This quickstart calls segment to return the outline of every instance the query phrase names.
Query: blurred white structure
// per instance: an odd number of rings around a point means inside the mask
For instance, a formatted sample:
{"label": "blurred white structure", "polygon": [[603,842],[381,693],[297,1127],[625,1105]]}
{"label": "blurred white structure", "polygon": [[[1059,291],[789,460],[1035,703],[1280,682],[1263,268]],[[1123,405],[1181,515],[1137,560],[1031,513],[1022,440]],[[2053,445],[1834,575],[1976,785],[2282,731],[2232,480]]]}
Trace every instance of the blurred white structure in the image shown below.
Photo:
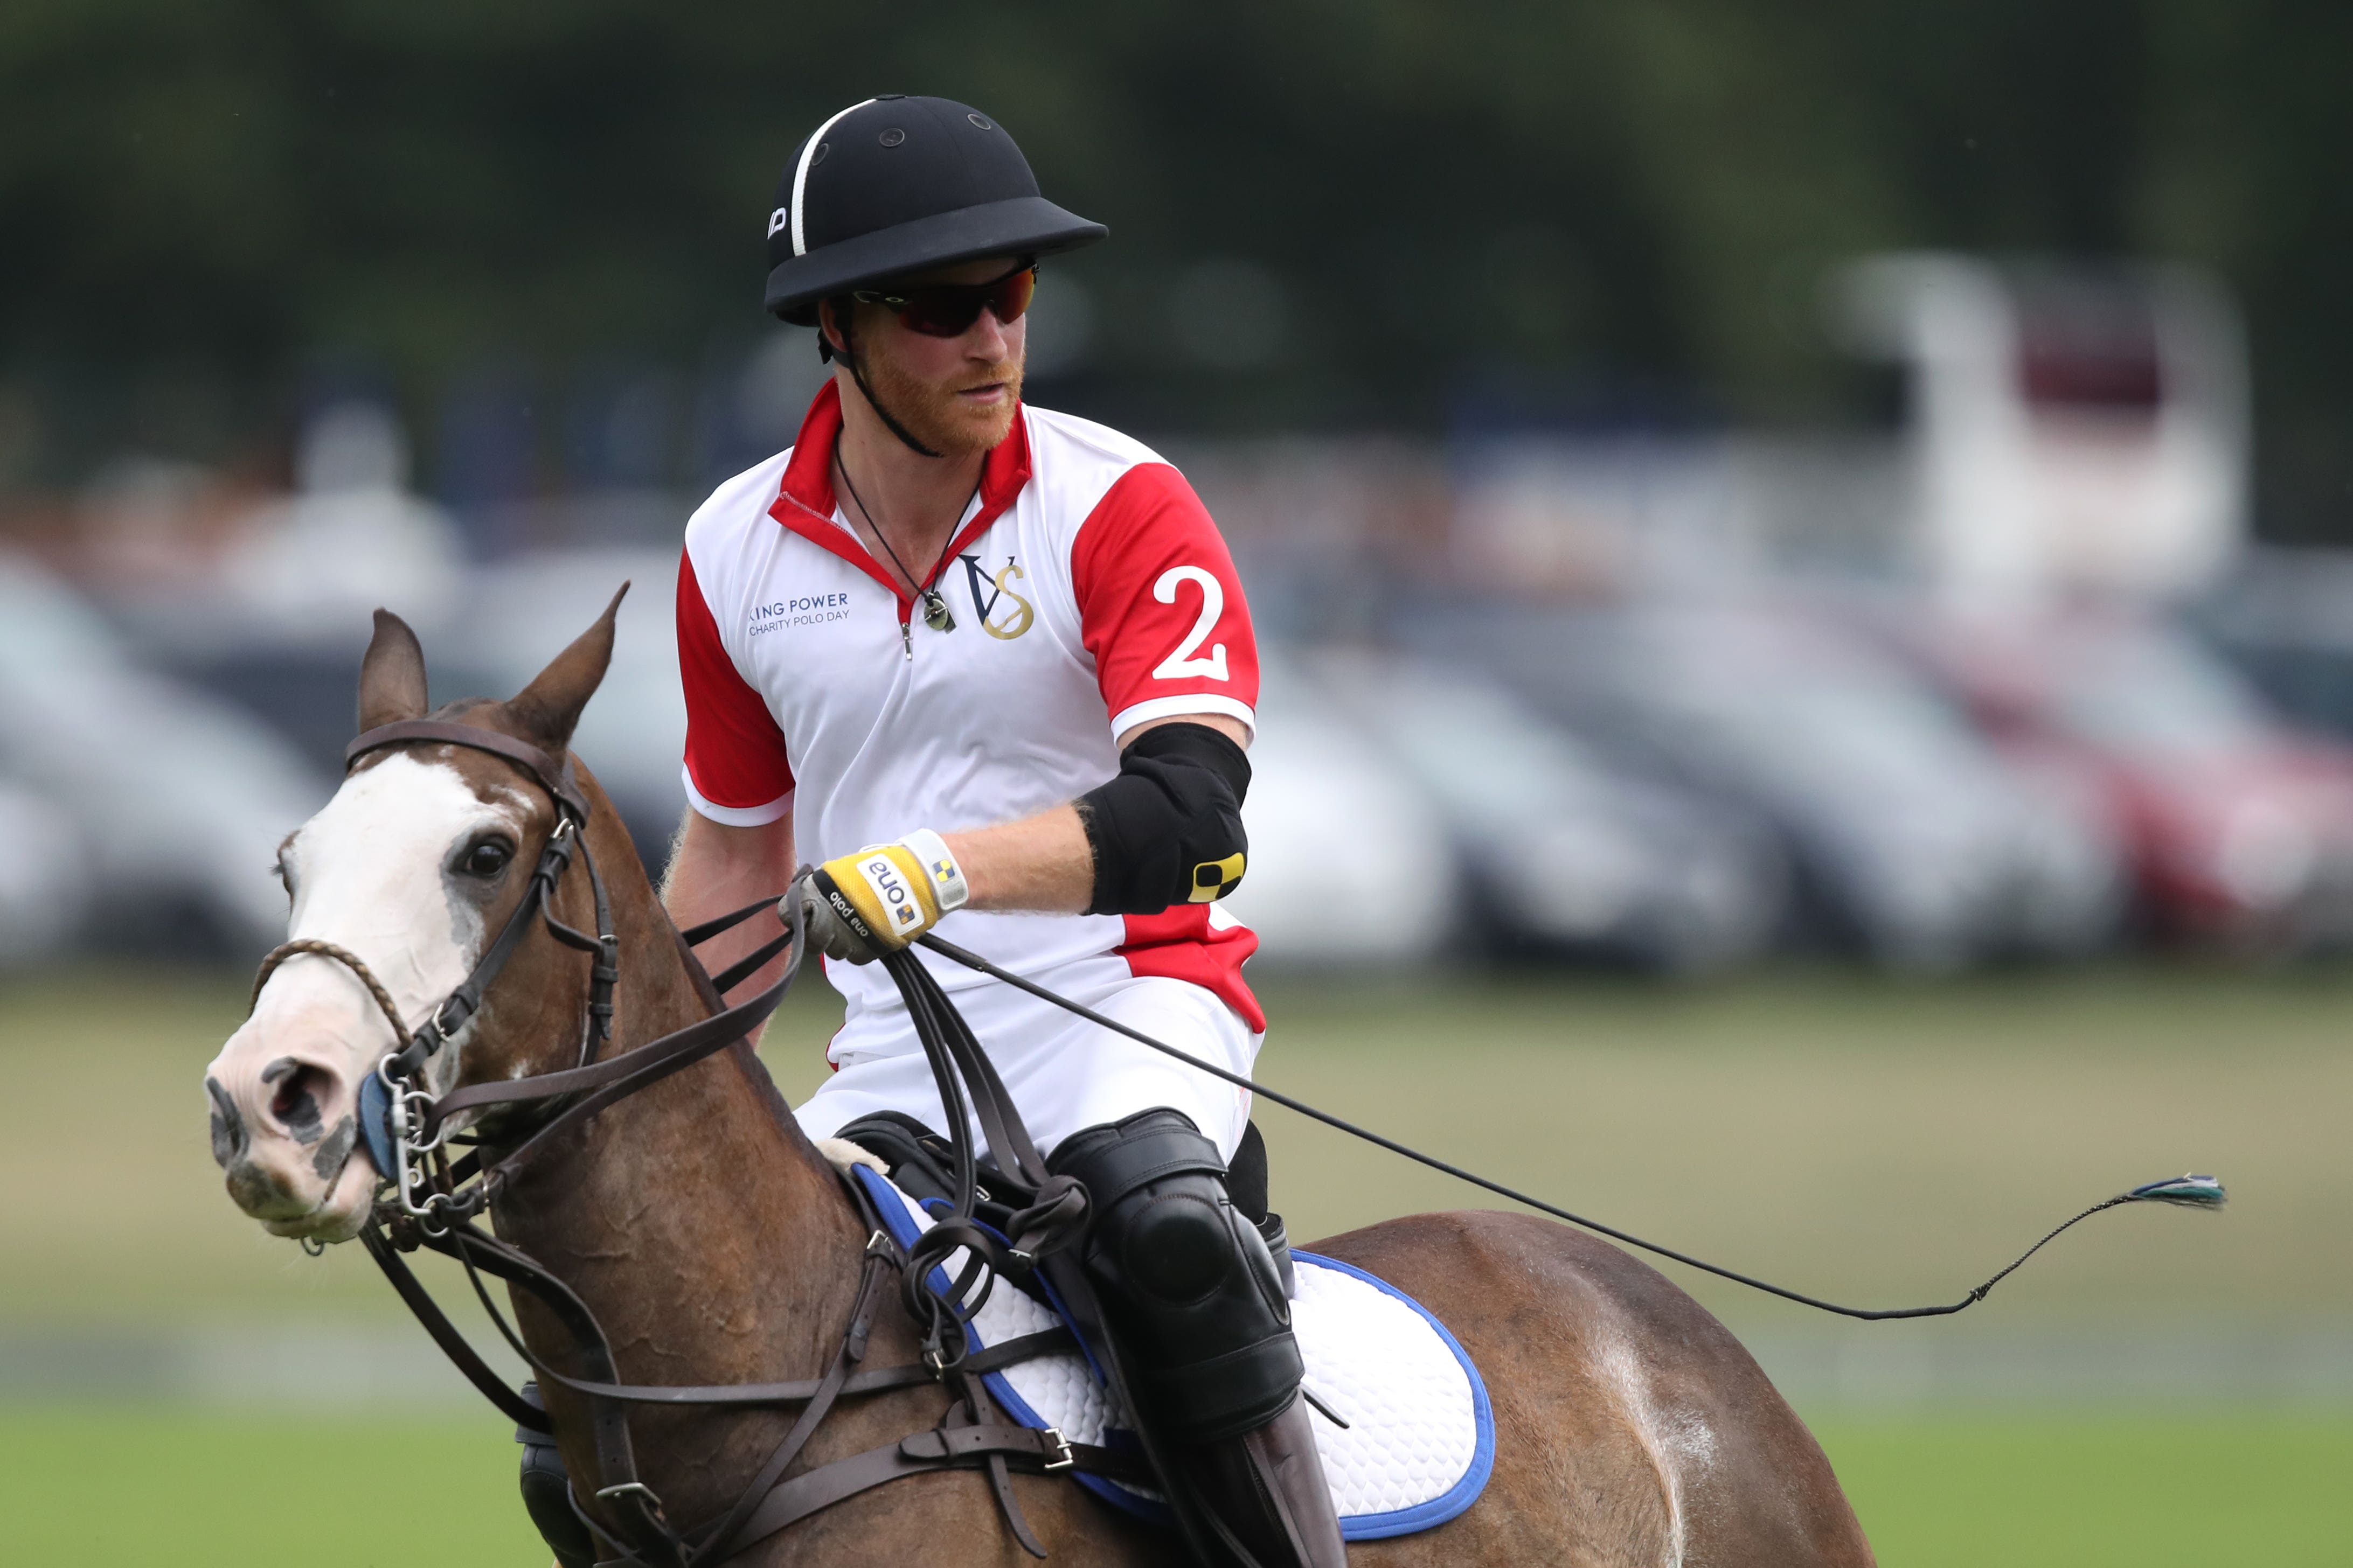
{"label": "blurred white structure", "polygon": [[1689,432],[1466,433],[1454,457],[1447,568],[1464,583],[1557,595],[1710,592],[1793,569],[1926,580],[1944,599],[1970,605],[2026,605],[2079,592],[2145,601],[2176,600],[2210,587],[2230,566],[2247,535],[2248,404],[2242,330],[2226,295],[2202,273],[2166,265],[2007,267],[1957,255],[1909,254],[1869,258],[1833,273],[1827,289],[1834,330],[1852,352],[1896,365],[1905,378],[1907,420],[1898,435]]}
{"label": "blurred white structure", "polygon": [[303,428],[297,457],[297,493],[248,518],[242,546],[228,552],[219,564],[222,588],[245,609],[289,633],[340,631],[380,604],[443,602],[460,584],[466,563],[460,533],[447,512],[407,489],[410,449],[393,412],[376,404],[348,401],[322,410]]}
{"label": "blurred white structure", "polygon": [[[283,934],[288,896],[272,870],[280,839],[324,804],[332,788],[259,720],[137,666],[111,629],[60,583],[30,561],[0,556],[0,797],[22,791],[37,798],[0,808],[0,835],[16,838],[0,857],[0,937],[31,949],[74,934],[84,910],[108,932],[173,942],[172,926],[193,922],[205,929],[184,933],[189,947],[259,951]],[[61,858],[78,886],[47,893],[51,905],[30,930],[4,905],[52,883]]]}
{"label": "blurred white structure", "polygon": [[55,953],[78,935],[90,900],[84,868],[87,850],[78,822],[53,800],[10,779],[0,777],[0,972],[29,964]]}
{"label": "blurred white structure", "polygon": [[2075,589],[2166,599],[2210,586],[2229,564],[2245,537],[2248,417],[2243,342],[2236,315],[2221,290],[2200,274],[2172,266],[2106,269],[2010,268],[1957,255],[1904,254],[1865,258],[1834,276],[1832,318],[1850,349],[1902,365],[1908,376],[1911,542],[1938,592],[1949,599],[1975,604],[2030,602]]}

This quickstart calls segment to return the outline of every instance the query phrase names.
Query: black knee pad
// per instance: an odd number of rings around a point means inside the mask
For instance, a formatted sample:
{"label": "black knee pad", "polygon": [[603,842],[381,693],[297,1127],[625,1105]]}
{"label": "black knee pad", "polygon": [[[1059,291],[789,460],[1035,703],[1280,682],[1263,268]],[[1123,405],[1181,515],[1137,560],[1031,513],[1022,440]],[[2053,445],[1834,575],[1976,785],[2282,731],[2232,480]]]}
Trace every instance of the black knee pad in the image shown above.
{"label": "black knee pad", "polygon": [[1141,1361],[1142,1393],[1175,1436],[1187,1441],[1210,1442],[1260,1427],[1293,1401],[1303,1372],[1279,1272],[1256,1226],[1236,1210],[1224,1187],[1225,1166],[1215,1147],[1181,1112],[1161,1107],[1079,1132],[1060,1143],[1047,1163],[1051,1171],[1075,1177],[1088,1187],[1093,1212],[1082,1256],[1113,1323]]}

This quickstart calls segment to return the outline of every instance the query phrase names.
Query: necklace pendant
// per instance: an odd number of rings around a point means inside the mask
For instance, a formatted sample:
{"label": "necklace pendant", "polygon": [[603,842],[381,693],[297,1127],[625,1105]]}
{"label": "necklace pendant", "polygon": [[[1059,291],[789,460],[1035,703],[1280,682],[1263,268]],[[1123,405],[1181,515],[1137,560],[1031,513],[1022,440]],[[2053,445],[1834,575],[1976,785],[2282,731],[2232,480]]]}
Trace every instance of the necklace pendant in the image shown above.
{"label": "necklace pendant", "polygon": [[924,609],[923,617],[927,626],[934,631],[943,633],[954,631],[956,622],[944,596],[935,587],[923,590]]}

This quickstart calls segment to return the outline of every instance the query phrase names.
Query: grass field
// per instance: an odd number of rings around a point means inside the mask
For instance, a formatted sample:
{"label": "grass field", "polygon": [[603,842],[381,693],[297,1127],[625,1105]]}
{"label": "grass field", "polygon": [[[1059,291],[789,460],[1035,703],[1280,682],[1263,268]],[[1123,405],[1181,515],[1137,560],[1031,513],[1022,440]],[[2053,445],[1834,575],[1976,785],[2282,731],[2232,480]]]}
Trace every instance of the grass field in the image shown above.
{"label": "grass field", "polygon": [[2199,1419],[2046,1418],[2031,1423],[1984,1419],[1827,1424],[1819,1432],[1884,1568],[2339,1568],[2353,1562],[2353,1421],[2243,1416]]}
{"label": "grass field", "polygon": [[[0,1409],[0,1503],[9,1563],[89,1568],[542,1568],[545,1561],[512,1489],[517,1450],[495,1420],[389,1422]],[[1838,1424],[1820,1433],[1886,1568],[2337,1568],[2353,1562],[2353,1421],[2222,1416],[2199,1419]]]}

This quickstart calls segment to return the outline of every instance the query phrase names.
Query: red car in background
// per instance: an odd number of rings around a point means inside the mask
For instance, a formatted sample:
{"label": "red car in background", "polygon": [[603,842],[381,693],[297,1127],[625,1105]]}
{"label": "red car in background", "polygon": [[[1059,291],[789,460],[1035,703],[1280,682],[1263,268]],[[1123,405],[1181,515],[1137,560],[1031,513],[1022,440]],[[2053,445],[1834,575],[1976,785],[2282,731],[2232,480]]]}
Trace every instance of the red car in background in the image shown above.
{"label": "red car in background", "polygon": [[2231,668],[2185,634],[2154,617],[2110,610],[2041,615],[1915,616],[1889,635],[2013,763],[2087,795],[2105,812],[2131,861],[2140,921],[2153,935],[2253,952],[2297,952],[2353,942],[2353,748],[2287,727]]}

